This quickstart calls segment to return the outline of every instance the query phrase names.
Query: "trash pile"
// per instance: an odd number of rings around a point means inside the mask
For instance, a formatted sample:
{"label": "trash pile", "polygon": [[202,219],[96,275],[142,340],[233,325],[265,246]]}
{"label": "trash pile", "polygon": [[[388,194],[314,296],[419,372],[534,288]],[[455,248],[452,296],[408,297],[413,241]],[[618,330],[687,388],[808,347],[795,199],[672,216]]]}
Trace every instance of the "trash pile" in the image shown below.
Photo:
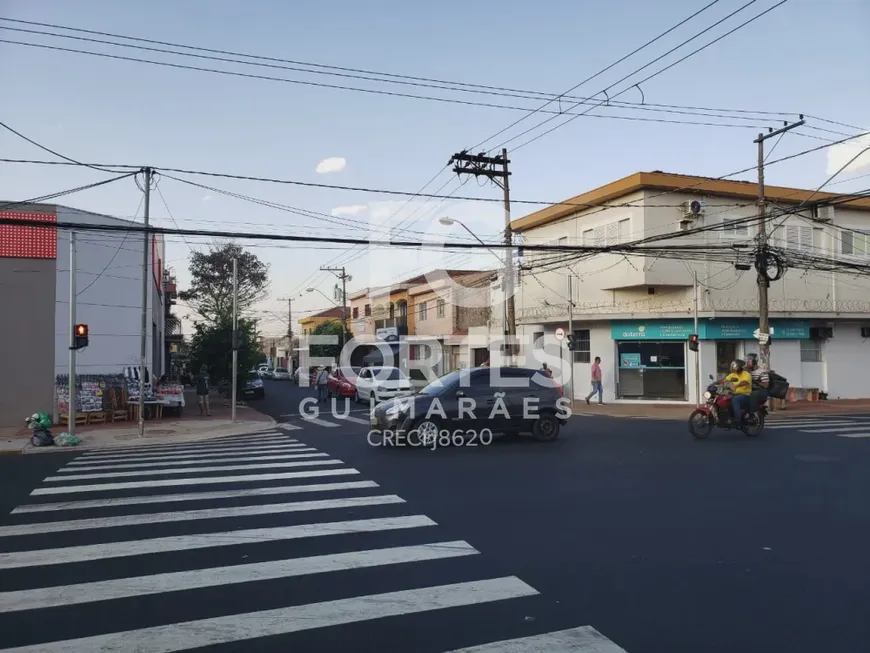
{"label": "trash pile", "polygon": [[51,433],[48,429],[52,422],[50,417],[47,412],[43,411],[32,415],[25,420],[26,424],[32,431],[31,444],[35,447],[52,446],[56,443]]}

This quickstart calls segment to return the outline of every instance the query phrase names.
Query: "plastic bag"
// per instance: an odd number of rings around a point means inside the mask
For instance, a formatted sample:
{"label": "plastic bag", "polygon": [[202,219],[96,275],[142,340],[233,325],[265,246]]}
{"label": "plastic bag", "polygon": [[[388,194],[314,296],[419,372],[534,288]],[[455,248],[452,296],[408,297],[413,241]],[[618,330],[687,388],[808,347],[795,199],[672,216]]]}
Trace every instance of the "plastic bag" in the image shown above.
{"label": "plastic bag", "polygon": [[55,440],[55,444],[62,447],[73,446],[77,446],[82,441],[76,436],[67,432],[64,432],[58,436]]}
{"label": "plastic bag", "polygon": [[44,429],[38,429],[40,430],[35,430],[31,438],[31,444],[35,447],[52,446],[56,443],[50,432]]}

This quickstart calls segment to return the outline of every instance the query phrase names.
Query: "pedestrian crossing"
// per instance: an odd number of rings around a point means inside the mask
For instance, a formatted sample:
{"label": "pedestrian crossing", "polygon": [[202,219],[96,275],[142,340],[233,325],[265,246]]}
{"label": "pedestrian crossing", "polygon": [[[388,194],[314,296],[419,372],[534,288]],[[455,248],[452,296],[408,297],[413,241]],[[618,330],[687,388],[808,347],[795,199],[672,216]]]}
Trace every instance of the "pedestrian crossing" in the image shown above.
{"label": "pedestrian crossing", "polygon": [[219,651],[412,651],[416,653],[626,653],[587,623],[539,626],[524,616],[552,610],[545,596],[517,576],[490,566],[485,555],[371,480],[362,478],[361,472],[279,430],[196,443],[156,445],[84,452],[50,475],[0,523],[0,651],[23,653],[172,652],[219,645]]}
{"label": "pedestrian crossing", "polygon": [[857,439],[870,438],[870,417],[844,417],[826,416],[817,418],[792,418],[766,422],[765,429],[774,431],[783,430],[796,430],[802,433],[826,435],[832,435],[838,437]]}

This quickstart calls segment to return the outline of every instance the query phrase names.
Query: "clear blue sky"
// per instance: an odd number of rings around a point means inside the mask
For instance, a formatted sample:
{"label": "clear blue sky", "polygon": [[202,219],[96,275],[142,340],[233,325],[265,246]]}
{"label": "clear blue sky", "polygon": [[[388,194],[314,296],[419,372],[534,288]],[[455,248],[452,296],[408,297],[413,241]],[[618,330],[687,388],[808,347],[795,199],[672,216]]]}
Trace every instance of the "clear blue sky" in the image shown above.
{"label": "clear blue sky", "polygon": [[[365,187],[417,190],[445,165],[452,152],[477,143],[522,115],[508,110],[452,105],[163,68],[0,44],[0,82],[4,91],[0,120],[64,154],[84,160],[197,169]],[[248,4],[219,0],[112,2],[105,0],[0,0],[1,16],[304,61],[560,93],[703,6],[702,0],[657,3],[633,0],[600,3],[537,1],[408,3],[400,1],[305,3],[264,0]],[[803,113],[870,127],[870,5],[862,0],[794,0],[644,85],[646,102]],[[582,117],[512,155],[514,198],[560,200],[639,170],[663,170],[714,177],[755,163],[754,130],[649,123]],[[163,179],[160,187],[177,222],[184,227],[254,229],[323,235],[352,234],[348,228],[261,207]],[[365,221],[403,207],[399,197],[223,180],[198,179],[227,190],[326,213],[343,206],[362,206],[353,219]],[[277,302],[341,251],[319,251],[309,246],[256,249],[272,267],[272,295],[260,308],[284,313],[286,305]],[[0,198],[22,199],[101,179],[102,175],[91,170],[0,164]],[[486,239],[495,236],[503,219],[498,205],[447,203],[430,202],[414,216],[425,216],[411,228],[453,237],[462,233],[436,224],[441,214],[460,218]],[[575,92],[590,96],[747,1],[723,0],[677,32]],[[378,284],[438,263],[438,258],[382,253],[350,263],[351,289]],[[120,216],[133,216],[141,196],[131,181],[63,199],[69,205]],[[815,188],[827,178],[828,156],[823,152],[768,168],[767,183]],[[0,134],[3,157],[51,158],[6,132]],[[761,0],[682,51],[686,52],[769,7],[776,0]],[[168,255],[184,286],[188,246],[174,241]],[[388,86],[274,70],[262,74],[383,88]],[[815,146],[821,142],[787,135],[773,157]],[[315,173],[319,161],[343,156],[347,167],[330,175]],[[313,292],[297,301],[299,311],[328,307],[325,298]],[[53,44],[58,40],[0,30],[0,38]],[[498,188],[477,188],[473,180],[459,194],[500,197]],[[450,267],[487,264],[485,252],[471,262],[463,256],[447,259]],[[152,204],[156,224],[171,224],[160,197]],[[867,178],[834,187],[838,191],[865,189]],[[515,100],[452,93],[448,95],[511,104]],[[61,45],[107,52],[106,46],[68,42]],[[318,274],[317,286],[330,295],[332,281]],[[255,68],[198,62],[202,65],[257,72]],[[167,56],[128,51],[123,54],[168,60]],[[270,334],[286,328],[274,320],[264,326]],[[434,91],[395,86],[395,90],[430,94]],[[641,94],[631,90],[619,99],[637,101]],[[693,120],[697,117],[621,112]],[[436,189],[450,177],[445,172],[429,190]],[[519,205],[515,217],[535,208]],[[811,125],[842,129],[813,120]]]}

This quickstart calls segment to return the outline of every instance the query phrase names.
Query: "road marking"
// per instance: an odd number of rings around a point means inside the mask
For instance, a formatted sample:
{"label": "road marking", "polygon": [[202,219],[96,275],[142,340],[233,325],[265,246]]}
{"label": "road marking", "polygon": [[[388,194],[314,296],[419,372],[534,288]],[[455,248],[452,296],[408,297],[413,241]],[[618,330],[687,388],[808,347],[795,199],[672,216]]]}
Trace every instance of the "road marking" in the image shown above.
{"label": "road marking", "polygon": [[49,503],[28,504],[16,507],[10,514],[17,514],[88,509],[95,508],[177,502],[278,495],[378,488],[378,484],[372,481],[345,482],[269,487],[245,490],[235,490],[211,492],[195,492],[191,493],[128,497]]}
{"label": "road marking", "polygon": [[46,487],[34,489],[29,495],[33,496],[82,492],[94,492],[144,488],[197,485],[204,484],[249,483],[257,481],[266,481],[360,474],[358,470],[351,468],[343,469],[317,470],[294,472],[243,475],[152,480],[81,485]]}
{"label": "road marking", "polygon": [[180,453],[185,451],[200,452],[225,448],[237,448],[243,446],[249,446],[253,443],[267,444],[275,443],[298,442],[289,438],[283,433],[274,434],[259,434],[247,436],[236,436],[218,439],[194,441],[182,443],[155,445],[144,445],[136,447],[117,447],[83,452],[82,456],[92,457],[107,455],[119,455],[143,453],[147,454],[178,451]]}
{"label": "road marking", "polygon": [[370,423],[370,421],[365,419],[348,416],[344,416],[344,417],[337,418],[343,421],[348,421],[368,426]]}
{"label": "road marking", "polygon": [[396,495],[372,496],[270,504],[155,513],[84,519],[34,523],[0,527],[0,537],[22,536],[49,533],[143,525],[150,524],[178,522],[277,514],[405,503],[404,499]]}
{"label": "road marking", "polygon": [[226,459],[210,460],[186,460],[182,461],[168,460],[161,462],[139,462],[116,464],[114,460],[108,465],[104,460],[102,464],[89,465],[80,463],[74,466],[70,464],[58,470],[59,473],[67,473],[80,471],[97,470],[167,467],[188,465],[239,462],[265,462],[277,460],[292,460],[327,457],[327,453],[303,453],[307,452],[316,452],[314,448],[305,448],[297,450],[301,453],[295,453],[279,455],[233,457]]}
{"label": "road marking", "polygon": [[299,426],[294,424],[288,423],[281,423],[277,425],[279,428],[290,431],[300,430],[303,428]]}
{"label": "road marking", "polygon": [[537,591],[515,576],[400,591],[205,619],[82,638],[9,649],[7,653],[88,653],[125,650],[152,653],[170,653],[204,647],[292,633],[395,616],[480,604],[538,595]]}
{"label": "road marking", "polygon": [[192,473],[253,470],[259,470],[269,468],[288,468],[308,466],[339,465],[344,464],[342,460],[333,459],[329,460],[311,460],[276,463],[236,465],[204,467],[189,467],[177,469],[157,470],[145,470],[101,473],[75,474],[70,474],[59,476],[50,476],[45,478],[43,482],[64,482],[70,480],[85,480],[105,478],[115,478],[143,476],[187,474]]}
{"label": "road marking", "polygon": [[866,432],[861,433],[837,433],[838,437],[855,438],[865,438],[870,437],[870,433]]}
{"label": "road marking", "polygon": [[453,651],[449,653],[605,653],[628,653],[590,626],[581,627],[510,640],[505,640]]}
{"label": "road marking", "polygon": [[0,569],[53,565],[177,551],[250,544],[269,541],[277,541],[346,534],[383,531],[433,526],[438,524],[422,514],[398,517],[325,523],[317,523],[271,528],[253,529],[157,538],[152,539],[115,542],[50,549],[0,553]]}
{"label": "road marking", "polygon": [[337,427],[338,424],[324,420],[312,417],[302,417],[303,421],[317,425],[323,427]]}
{"label": "road marking", "polygon": [[844,426],[833,428],[804,428],[799,430],[805,433],[841,433],[849,431],[859,431],[868,429],[867,425],[852,425],[850,426]]}
{"label": "road marking", "polygon": [[480,554],[464,540],[420,545],[388,548],[274,561],[220,567],[69,585],[7,592],[0,592],[0,613],[12,612],[102,601],[251,582],[312,575],[333,572],[452,558]]}
{"label": "road marking", "polygon": [[118,459],[130,457],[159,456],[170,456],[211,455],[266,448],[286,448],[301,445],[298,440],[286,438],[274,438],[267,442],[256,441],[211,447],[198,447],[179,449],[158,450],[146,447],[136,450],[128,450],[124,452],[117,452],[114,448],[82,453],[79,460]]}
{"label": "road marking", "polygon": [[68,463],[68,465],[85,465],[108,464],[131,461],[139,461],[143,462],[167,460],[210,460],[232,459],[242,452],[248,455],[267,455],[285,453],[293,453],[301,451],[315,450],[303,444],[292,444],[283,446],[236,449],[224,452],[193,454],[174,454],[161,456],[157,455],[129,456],[114,456],[102,458],[77,458]]}
{"label": "road marking", "polygon": [[785,421],[774,423],[766,423],[764,428],[779,429],[797,429],[807,427],[827,425],[851,425],[855,423],[851,421],[829,421],[819,420],[817,421],[796,421],[786,424]]}

